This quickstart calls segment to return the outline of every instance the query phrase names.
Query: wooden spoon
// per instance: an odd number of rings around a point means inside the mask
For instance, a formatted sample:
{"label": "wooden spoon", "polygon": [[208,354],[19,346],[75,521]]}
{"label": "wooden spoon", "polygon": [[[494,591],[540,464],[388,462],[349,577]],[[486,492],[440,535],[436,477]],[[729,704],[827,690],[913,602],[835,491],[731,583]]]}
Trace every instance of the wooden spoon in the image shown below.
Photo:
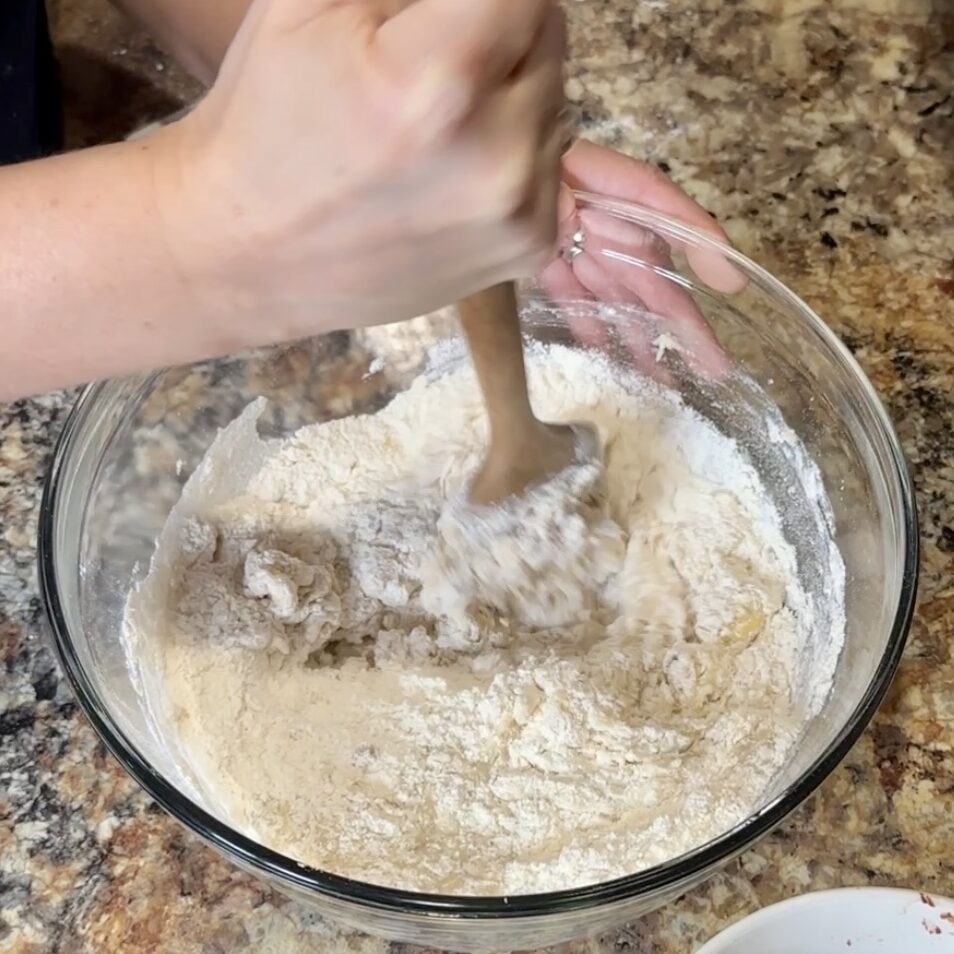
{"label": "wooden spoon", "polygon": [[529,400],[521,334],[514,285],[508,282],[485,290],[458,303],[459,316],[465,333],[485,403],[490,425],[490,441],[484,460],[469,488],[469,501],[479,505],[493,505],[522,492],[564,469],[574,460],[577,439],[571,427],[541,422],[534,414]]}

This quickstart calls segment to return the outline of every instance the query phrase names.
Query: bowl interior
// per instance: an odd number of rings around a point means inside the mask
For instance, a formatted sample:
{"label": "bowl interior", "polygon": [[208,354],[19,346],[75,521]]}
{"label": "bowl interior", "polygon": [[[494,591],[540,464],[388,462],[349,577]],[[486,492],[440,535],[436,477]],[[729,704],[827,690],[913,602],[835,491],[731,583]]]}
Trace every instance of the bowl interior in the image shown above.
{"label": "bowl interior", "polygon": [[906,954],[927,954],[944,949],[954,941],[954,900],[912,891],[886,888],[850,888],[810,893],[766,908],[734,925],[702,947],[697,954],[749,954],[754,951],[764,954],[838,954],[850,949],[853,954],[881,954],[885,951],[902,951]]}
{"label": "bowl interior", "polygon": [[[803,671],[806,678],[812,661],[833,650],[831,631],[841,625],[839,562],[844,564],[845,641],[835,665],[834,683],[791,760],[765,796],[763,808],[733,832],[686,858],[607,888],[605,899],[646,891],[727,857],[786,814],[819,783],[863,727],[883,693],[900,653],[915,591],[916,533],[911,489],[895,437],[867,381],[839,343],[795,296],[742,257],[652,212],[589,197],[581,198],[602,238],[593,258],[612,265],[617,291],[609,302],[529,285],[524,291],[524,323],[528,337],[574,343],[581,317],[612,331],[600,346],[614,362],[631,361],[628,328],[655,346],[692,313],[704,315],[737,369],[721,379],[690,369],[676,356],[672,379],[685,400],[743,446],[772,497],[798,557],[799,575],[814,604],[816,624]],[[205,805],[154,732],[122,641],[121,622],[130,585],[145,574],[159,532],[184,483],[217,433],[259,394],[270,400],[263,428],[270,435],[288,434],[306,423],[375,410],[415,378],[425,355],[422,342],[409,335],[342,332],[237,358],[96,385],[86,392],[63,434],[51,477],[41,532],[41,572],[58,649],[84,704],[113,748],[150,789],[150,779],[160,778],[182,792],[185,820]],[[312,875],[289,860],[270,859],[271,872],[308,886]],[[590,892],[580,904],[601,900]]]}

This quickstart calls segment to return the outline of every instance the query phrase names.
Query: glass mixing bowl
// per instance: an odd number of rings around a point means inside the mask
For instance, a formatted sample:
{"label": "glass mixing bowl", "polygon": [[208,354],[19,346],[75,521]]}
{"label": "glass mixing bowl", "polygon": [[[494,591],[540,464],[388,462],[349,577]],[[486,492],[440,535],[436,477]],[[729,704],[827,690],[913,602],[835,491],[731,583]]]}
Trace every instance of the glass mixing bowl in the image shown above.
{"label": "glass mixing bowl", "polygon": [[[847,628],[830,695],[758,810],[713,841],[668,862],[609,882],[534,896],[462,897],[415,894],[355,881],[301,865],[253,841],[202,804],[152,731],[122,647],[121,623],[129,585],[144,574],[160,530],[180,490],[220,428],[260,393],[271,400],[262,425],[269,434],[287,434],[302,424],[377,409],[420,372],[422,349],[407,333],[334,333],[302,343],[194,367],[93,384],[81,395],[60,437],[44,494],[39,534],[39,568],[43,599],[58,657],[88,717],[115,757],[161,806],[233,862],[340,923],[400,940],[467,951],[537,947],[612,928],[679,896],[773,828],[820,784],[858,738],[883,696],[901,655],[915,597],[918,541],[912,489],[896,436],[873,390],[852,357],[809,307],[756,264],[697,231],[646,209],[603,198],[579,196],[585,249],[570,249],[547,286],[523,289],[526,336],[593,347],[658,377],[743,446],[772,495],[798,559],[799,573],[824,622],[832,578],[824,555],[833,534],[845,562]],[[813,474],[794,466],[791,447],[777,440],[780,413],[818,467]],[[730,374],[718,371],[719,357],[699,334],[703,315],[734,365]],[[820,479],[831,501],[830,513],[813,502],[811,481]]]}

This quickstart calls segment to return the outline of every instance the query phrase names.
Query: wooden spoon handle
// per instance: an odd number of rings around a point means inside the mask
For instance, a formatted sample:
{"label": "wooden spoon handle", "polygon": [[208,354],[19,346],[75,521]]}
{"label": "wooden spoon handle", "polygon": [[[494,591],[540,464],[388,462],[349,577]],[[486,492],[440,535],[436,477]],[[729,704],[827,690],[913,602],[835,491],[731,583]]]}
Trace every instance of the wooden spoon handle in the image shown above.
{"label": "wooden spoon handle", "polygon": [[491,443],[499,448],[518,448],[533,430],[536,422],[529,400],[515,286],[511,281],[487,289],[459,302],[458,310],[487,409],[491,430]]}

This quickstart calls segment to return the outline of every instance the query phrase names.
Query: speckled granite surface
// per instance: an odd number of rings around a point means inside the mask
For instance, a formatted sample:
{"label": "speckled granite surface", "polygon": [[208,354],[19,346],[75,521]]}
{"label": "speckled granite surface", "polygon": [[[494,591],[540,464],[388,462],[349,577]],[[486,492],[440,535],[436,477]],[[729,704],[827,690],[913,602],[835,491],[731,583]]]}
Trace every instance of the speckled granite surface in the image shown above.
{"label": "speckled granite surface", "polygon": [[[689,897],[615,934],[574,946],[574,954],[630,951],[642,954],[685,954],[734,919],[762,905],[811,888],[863,884],[901,884],[954,895],[954,485],[952,419],[954,375],[954,8],[945,0],[641,0],[568,0],[574,51],[569,89],[600,138],[660,163],[720,217],[740,247],[769,267],[817,307],[856,352],[894,416],[916,475],[924,536],[921,602],[901,672],[888,701],[843,766],[784,827]],[[341,936],[221,861],[157,810],[106,755],[63,686],[41,635],[33,546],[41,480],[70,396],[56,395],[0,409],[0,954],[283,952],[385,952],[383,941]],[[54,12],[72,92],[69,131],[74,144],[120,134],[137,122],[163,114],[195,90],[154,47],[94,0],[58,0]]]}

